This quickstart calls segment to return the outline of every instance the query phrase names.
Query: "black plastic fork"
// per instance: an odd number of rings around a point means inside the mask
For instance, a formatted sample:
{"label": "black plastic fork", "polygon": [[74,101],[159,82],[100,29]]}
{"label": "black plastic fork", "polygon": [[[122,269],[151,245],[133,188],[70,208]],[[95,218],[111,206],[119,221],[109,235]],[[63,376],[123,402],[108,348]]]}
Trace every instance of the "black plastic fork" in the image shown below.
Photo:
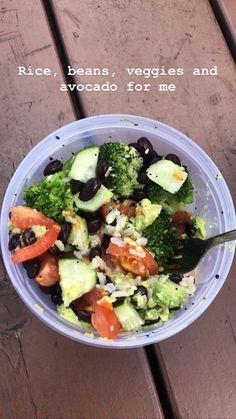
{"label": "black plastic fork", "polygon": [[176,252],[175,256],[169,261],[168,266],[165,270],[165,273],[169,273],[176,272],[183,274],[191,271],[196,267],[202,258],[210,248],[228,241],[236,240],[236,230],[232,230],[227,232],[214,236],[204,240],[197,238],[187,239],[182,241],[180,246]]}

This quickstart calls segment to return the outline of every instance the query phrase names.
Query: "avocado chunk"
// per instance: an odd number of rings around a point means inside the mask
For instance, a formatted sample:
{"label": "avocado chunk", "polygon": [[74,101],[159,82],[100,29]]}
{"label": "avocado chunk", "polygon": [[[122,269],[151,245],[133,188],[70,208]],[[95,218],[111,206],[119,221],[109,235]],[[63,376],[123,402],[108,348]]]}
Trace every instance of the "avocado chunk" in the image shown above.
{"label": "avocado chunk", "polygon": [[84,294],[88,292],[95,287],[96,283],[96,271],[82,261],[77,259],[59,259],[59,268],[60,284],[62,292],[62,297],[65,307],[68,307],[71,302],[76,299],[80,297]]}
{"label": "avocado chunk", "polygon": [[98,210],[101,206],[107,203],[112,199],[113,193],[109,190],[103,185],[102,184],[100,188],[94,197],[90,200],[86,201],[83,201],[79,199],[79,193],[74,196],[74,201],[77,208],[88,212],[94,212]]}
{"label": "avocado chunk", "polygon": [[184,167],[178,165],[169,160],[163,159],[150,166],[147,170],[147,177],[155,183],[159,185],[164,189],[174,195],[180,188],[186,180],[188,175]]}
{"label": "avocado chunk", "polygon": [[157,204],[152,204],[150,200],[145,198],[145,199],[141,200],[140,204],[136,209],[135,223],[135,227],[137,231],[141,231],[153,223],[160,213],[162,208],[161,205]]}
{"label": "avocado chunk", "polygon": [[85,183],[90,179],[94,177],[95,177],[96,170],[98,159],[99,151],[99,147],[97,146],[91,146],[79,151],[72,162],[71,168],[69,172],[69,177],[75,180],[78,180]]}
{"label": "avocado chunk", "polygon": [[90,324],[86,322],[80,321],[72,309],[63,305],[61,305],[57,307],[57,310],[60,316],[64,318],[66,320],[80,327],[87,328],[91,328],[91,326]]}
{"label": "avocado chunk", "polygon": [[196,216],[193,220],[193,224],[196,229],[197,237],[203,239],[205,239],[206,235],[206,228],[204,219],[202,217]]}
{"label": "avocado chunk", "polygon": [[173,282],[169,279],[167,279],[163,282],[157,282],[157,283],[154,288],[152,297],[156,304],[162,307],[163,305],[168,307],[171,308],[176,308],[181,306],[181,305],[185,300],[187,296],[187,294],[185,290],[180,285]]}

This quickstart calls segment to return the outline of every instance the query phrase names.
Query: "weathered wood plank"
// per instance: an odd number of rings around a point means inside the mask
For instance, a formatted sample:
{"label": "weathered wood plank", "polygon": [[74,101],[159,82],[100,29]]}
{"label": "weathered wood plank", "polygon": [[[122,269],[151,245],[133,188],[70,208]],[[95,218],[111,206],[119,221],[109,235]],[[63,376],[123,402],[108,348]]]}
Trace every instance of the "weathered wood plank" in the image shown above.
{"label": "weathered wood plank", "polygon": [[[19,419],[46,418],[50,419],[85,418],[110,418],[147,417],[163,418],[157,395],[143,350],[116,352],[87,347],[60,336],[37,320],[26,308],[15,293],[1,265],[0,270],[0,369],[1,373],[0,388],[0,415],[2,419]],[[68,95],[60,92],[59,87],[63,80],[55,48],[51,37],[42,6],[40,1],[26,2],[22,0],[1,0],[0,5],[0,16],[1,28],[0,37],[1,119],[1,134],[0,194],[2,198],[12,173],[25,154],[42,138],[55,129],[73,120],[74,116]],[[58,74],[56,78],[17,76],[17,65],[37,67],[48,67]]]}
{"label": "weathered wood plank", "polygon": [[[107,80],[118,85],[119,90],[115,92],[81,92],[80,95],[88,115],[123,112],[151,117],[171,125],[186,133],[211,155],[222,171],[234,193],[234,176],[232,168],[235,163],[235,137],[234,132],[235,108],[236,91],[235,87],[236,77],[232,58],[226,47],[210,6],[207,0],[195,2],[188,0],[162,1],[122,0],[118,2],[114,0],[88,0],[85,5],[82,1],[57,0],[53,2],[69,55],[71,64],[75,68],[110,68],[110,74],[115,71],[115,77],[102,77],[77,76],[77,83],[101,83]],[[133,79],[139,84],[141,77],[129,78],[125,68],[154,68],[163,66],[167,69],[184,67],[185,75],[176,77],[164,77],[151,80],[142,78],[143,82],[152,84],[152,92],[126,92],[126,83]],[[193,76],[192,71],[194,67],[212,68],[217,64],[219,76]],[[155,86],[162,83],[176,83],[176,92],[159,92]]]}
{"label": "weathered wood plank", "polygon": [[[88,115],[104,113],[132,113],[151,117],[176,127],[186,133],[209,153],[224,175],[234,197],[236,197],[235,178],[234,172],[236,151],[235,144],[236,94],[235,85],[236,79],[234,63],[207,0],[203,0],[196,2],[188,0],[160,1],[122,0],[118,2],[111,0],[89,0],[85,3],[77,0],[58,0],[53,2],[72,66],[76,68],[109,68],[117,76],[108,78],[110,82],[119,84],[119,90],[114,93],[82,92],[80,95]],[[162,367],[177,415],[182,418],[234,418],[236,409],[235,389],[236,385],[234,330],[236,326],[234,293],[235,285],[234,277],[236,273],[231,272],[226,284],[213,304],[201,318],[179,335],[156,346],[157,356]],[[176,92],[163,93],[159,91],[127,93],[125,87],[128,80],[125,67],[159,68],[163,65],[167,68],[184,67],[185,75],[177,78],[171,77],[162,78],[161,82],[176,83]],[[192,69],[196,67],[211,68],[217,64],[218,76],[193,77]],[[100,83],[107,78],[77,76],[77,83]],[[155,85],[158,81],[147,79],[145,82]],[[134,81],[141,82],[138,76]]]}

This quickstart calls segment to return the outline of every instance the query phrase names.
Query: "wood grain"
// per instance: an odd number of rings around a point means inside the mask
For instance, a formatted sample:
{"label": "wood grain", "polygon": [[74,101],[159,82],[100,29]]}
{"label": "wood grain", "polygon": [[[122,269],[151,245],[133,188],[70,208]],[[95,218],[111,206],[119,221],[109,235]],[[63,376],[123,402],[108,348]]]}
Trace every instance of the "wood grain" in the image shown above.
{"label": "wood grain", "polygon": [[[222,172],[235,199],[236,195],[234,167],[236,162],[235,124],[236,114],[235,65],[207,0],[194,2],[189,0],[161,1],[122,0],[118,2],[112,0],[106,1],[57,0],[53,2],[72,66],[76,68],[108,68],[117,75],[109,78],[110,83],[116,82],[119,86],[118,92],[100,93],[84,92],[80,95],[88,115],[104,113],[129,113],[147,116],[169,124],[186,133],[208,152]],[[236,328],[235,305],[235,269],[230,274],[224,287],[214,302],[204,315],[179,335],[156,346],[156,351],[177,416],[184,419],[222,419],[235,418],[236,407],[235,332]],[[125,86],[128,80],[125,68],[153,68],[163,66],[170,68],[184,67],[185,75],[177,78],[165,77],[160,82],[176,83],[176,92],[162,93],[153,89],[152,92],[127,93]],[[211,68],[217,64],[218,76],[193,77],[192,71],[196,67]],[[77,76],[77,83],[106,81],[106,78]],[[159,80],[146,80],[155,87]],[[142,80],[136,77],[137,83]]]}
{"label": "wood grain", "polygon": [[[100,418],[163,418],[161,408],[143,350],[117,351],[99,350],[78,344],[57,334],[37,320],[26,308],[14,291],[2,265],[0,265],[0,376],[0,419],[37,419]],[[40,0],[26,2],[22,0],[0,0],[0,53],[1,105],[0,194],[2,199],[8,183],[16,166],[38,141],[52,131],[74,119],[74,115],[68,95],[59,91],[63,78],[55,50]],[[37,67],[48,67],[58,74],[55,78],[32,76],[17,76],[18,65]]]}
{"label": "wood grain", "polygon": [[[101,83],[107,80],[118,85],[120,90],[113,92],[81,92],[80,96],[88,115],[123,112],[151,117],[166,123],[186,133],[210,154],[225,176],[235,197],[234,176],[232,169],[236,162],[234,124],[236,113],[235,106],[236,92],[235,88],[236,80],[235,67],[207,0],[194,1],[190,0],[147,1],[137,0],[106,1],[100,0],[83,2],[75,0],[58,0],[53,1],[71,63],[74,68],[110,68],[110,74],[115,73],[115,77],[97,77],[81,76],[77,77],[77,83]],[[154,68],[163,66],[170,68],[184,68],[185,72],[184,76],[174,77],[164,77],[152,80],[137,77],[133,80],[152,84],[152,92],[126,92],[126,83],[130,80],[125,69],[131,67]],[[217,64],[219,76],[192,76],[192,70],[197,67],[212,68]],[[160,83],[172,83],[176,83],[176,92],[159,92],[156,87]]]}

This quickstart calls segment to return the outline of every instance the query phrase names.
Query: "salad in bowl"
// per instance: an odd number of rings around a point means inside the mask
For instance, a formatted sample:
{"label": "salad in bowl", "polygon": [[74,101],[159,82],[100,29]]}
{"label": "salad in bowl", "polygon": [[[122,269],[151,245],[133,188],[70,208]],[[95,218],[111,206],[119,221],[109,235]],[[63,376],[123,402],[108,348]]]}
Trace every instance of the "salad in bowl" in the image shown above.
{"label": "salad in bowl", "polygon": [[9,209],[9,219],[8,223],[9,235],[8,247],[13,264],[22,264],[29,281],[35,281],[41,292],[47,295],[55,305],[58,315],[67,321],[87,331],[95,331],[101,338],[115,340],[124,332],[134,333],[155,328],[169,321],[175,312],[183,306],[196,289],[194,272],[183,275],[178,272],[178,256],[174,265],[170,263],[183,240],[194,237],[204,238],[206,234],[205,221],[194,211],[190,211],[187,206],[194,202],[194,189],[189,168],[175,153],[161,154],[148,138],[143,136],[126,145],[122,140],[105,138],[101,144],[86,146],[82,149],[74,152],[68,160],[52,159],[44,168],[42,179],[24,187],[22,205],[12,205]]}

